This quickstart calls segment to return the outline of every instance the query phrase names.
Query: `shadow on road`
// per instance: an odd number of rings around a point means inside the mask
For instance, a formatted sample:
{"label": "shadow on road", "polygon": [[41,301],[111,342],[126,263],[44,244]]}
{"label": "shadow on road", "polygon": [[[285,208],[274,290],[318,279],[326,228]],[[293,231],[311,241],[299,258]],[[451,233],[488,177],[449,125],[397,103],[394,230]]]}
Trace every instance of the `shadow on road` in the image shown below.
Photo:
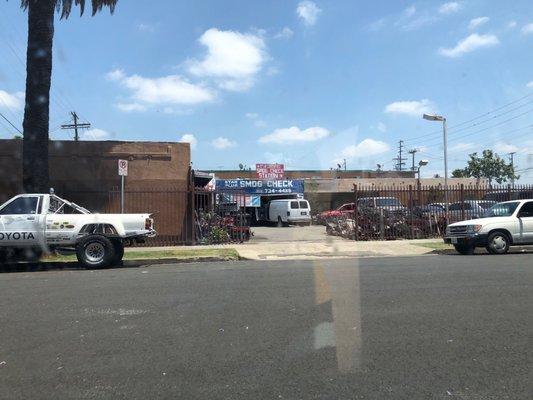
{"label": "shadow on road", "polygon": [[[24,262],[0,264],[0,273],[29,272],[58,271],[68,270],[75,271],[77,270],[82,271],[88,270],[74,261],[70,261],[66,262]],[[166,258],[168,259],[150,260],[127,260],[115,265],[102,269],[105,270],[109,269],[132,268],[138,268],[161,264],[190,263],[198,260],[193,259],[187,260],[172,258]],[[214,259],[211,261],[219,261],[218,259]],[[97,269],[88,269],[91,270],[99,270]]]}

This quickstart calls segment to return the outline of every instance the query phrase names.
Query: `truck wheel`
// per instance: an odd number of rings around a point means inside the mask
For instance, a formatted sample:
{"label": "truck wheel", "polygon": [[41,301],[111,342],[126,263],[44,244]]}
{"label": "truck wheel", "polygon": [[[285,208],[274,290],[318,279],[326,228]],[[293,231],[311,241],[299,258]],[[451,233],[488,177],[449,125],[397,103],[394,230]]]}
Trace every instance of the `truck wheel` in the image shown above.
{"label": "truck wheel", "polygon": [[78,261],[86,268],[103,268],[109,266],[115,257],[115,248],[112,242],[106,237],[99,235],[89,235],[81,240],[76,247],[76,253]]}
{"label": "truck wheel", "polygon": [[114,257],[112,263],[114,264],[118,264],[122,261],[124,254],[124,245],[121,241],[117,240],[116,240],[112,242],[114,247]]}
{"label": "truck wheel", "polygon": [[494,232],[488,236],[486,250],[491,254],[506,254],[509,250],[510,242],[509,238],[505,233],[501,232]]}
{"label": "truck wheel", "polygon": [[463,255],[470,255],[474,254],[475,247],[470,245],[465,245],[455,244],[454,247],[457,252]]}

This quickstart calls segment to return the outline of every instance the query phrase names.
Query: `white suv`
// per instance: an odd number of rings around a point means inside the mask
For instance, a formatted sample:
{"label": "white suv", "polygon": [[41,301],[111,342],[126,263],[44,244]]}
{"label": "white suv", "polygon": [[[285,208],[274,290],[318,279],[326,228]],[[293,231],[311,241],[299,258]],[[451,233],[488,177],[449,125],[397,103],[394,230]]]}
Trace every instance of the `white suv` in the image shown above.
{"label": "white suv", "polygon": [[473,254],[476,247],[485,247],[490,254],[504,254],[508,252],[510,246],[517,245],[533,245],[533,199],[528,199],[498,203],[491,207],[481,218],[463,221],[451,224],[447,228],[444,239],[445,243],[453,244],[456,250],[462,254]]}

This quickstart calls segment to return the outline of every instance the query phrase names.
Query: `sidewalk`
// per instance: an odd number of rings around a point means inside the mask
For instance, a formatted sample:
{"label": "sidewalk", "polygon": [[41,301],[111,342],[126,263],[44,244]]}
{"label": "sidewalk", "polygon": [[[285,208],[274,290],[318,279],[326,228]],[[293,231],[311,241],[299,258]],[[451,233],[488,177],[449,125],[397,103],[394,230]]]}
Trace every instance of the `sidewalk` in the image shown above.
{"label": "sidewalk", "polygon": [[333,237],[331,240],[290,242],[251,242],[240,244],[188,246],[142,248],[127,248],[127,252],[154,250],[208,249],[227,248],[235,249],[241,258],[255,260],[307,260],[329,258],[345,258],[379,256],[411,256],[429,254],[434,250],[430,247],[425,247],[417,245],[423,243],[442,243],[442,239],[399,240],[395,241],[361,241],[339,240]]}

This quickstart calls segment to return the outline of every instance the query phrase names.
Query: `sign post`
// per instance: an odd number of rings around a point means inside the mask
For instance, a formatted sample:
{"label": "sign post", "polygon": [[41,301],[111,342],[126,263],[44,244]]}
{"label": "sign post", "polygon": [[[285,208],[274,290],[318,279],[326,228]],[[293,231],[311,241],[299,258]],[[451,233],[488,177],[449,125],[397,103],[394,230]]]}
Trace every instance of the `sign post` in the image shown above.
{"label": "sign post", "polygon": [[126,160],[118,160],[118,174],[121,178],[121,213],[124,213],[124,198],[125,182],[125,178],[128,174],[128,161]]}

